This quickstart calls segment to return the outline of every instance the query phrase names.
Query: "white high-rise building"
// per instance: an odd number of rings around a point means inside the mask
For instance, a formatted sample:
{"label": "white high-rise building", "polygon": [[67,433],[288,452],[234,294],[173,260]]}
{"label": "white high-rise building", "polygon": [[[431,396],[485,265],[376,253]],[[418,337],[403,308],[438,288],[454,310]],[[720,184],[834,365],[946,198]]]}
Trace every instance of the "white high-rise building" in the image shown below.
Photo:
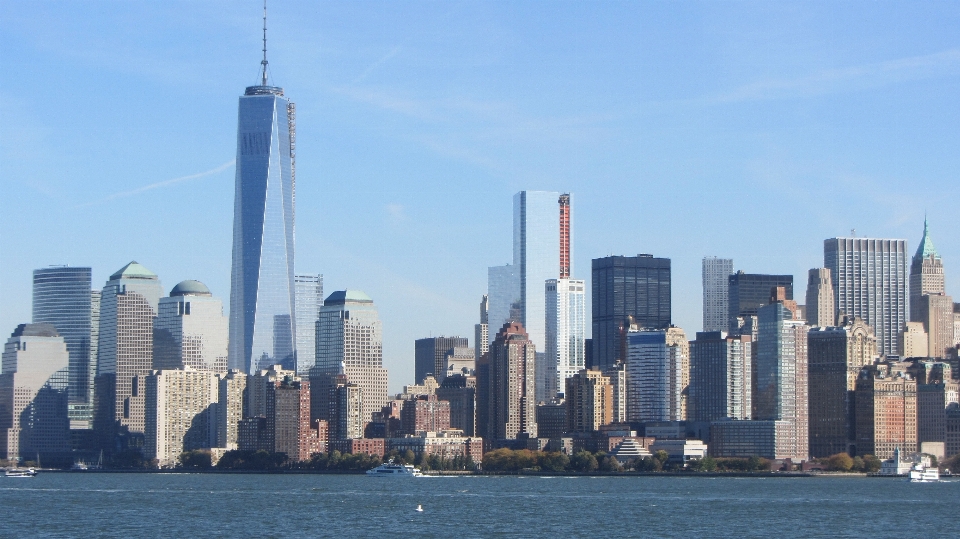
{"label": "white high-rise building", "polygon": [[728,278],[733,272],[733,260],[714,257],[703,257],[702,262],[703,311],[703,332],[727,331],[729,323],[729,309]]}
{"label": "white high-rise building", "polygon": [[362,390],[363,422],[369,422],[372,418],[372,413],[380,411],[388,399],[387,372],[382,363],[382,325],[372,299],[360,290],[345,290],[332,293],[324,302],[317,324],[317,363],[310,373],[311,378],[316,375],[345,374],[349,382],[358,384]]}
{"label": "white high-rise building", "polygon": [[176,285],[168,297],[160,298],[158,315],[154,322],[154,342],[153,369],[177,369],[188,366],[194,369],[220,373],[227,371],[229,319],[223,314],[222,300],[214,297],[204,284],[194,280],[186,280]]}
{"label": "white high-rise building", "polygon": [[144,455],[147,459],[157,459],[159,467],[175,466],[183,452],[216,446],[217,437],[217,405],[219,398],[219,376],[214,372],[196,370],[187,365],[180,369],[159,370],[146,377],[146,387]]}
{"label": "white high-rise building", "polygon": [[296,329],[296,371],[301,374],[307,374],[316,362],[316,322],[319,318],[320,308],[323,304],[323,275],[295,275]]}
{"label": "white high-rise building", "polygon": [[686,401],[689,382],[689,343],[683,330],[674,326],[664,330],[630,330],[627,334],[627,421],[645,422],[652,421],[681,421],[686,419]]}
{"label": "white high-rise building", "polygon": [[558,393],[564,391],[566,380],[585,368],[585,328],[586,324],[585,285],[584,280],[565,279],[550,279],[545,282],[546,319],[545,317],[546,341],[544,359],[541,365],[537,365],[537,401],[545,401],[556,397]]}
{"label": "white high-rise building", "polygon": [[475,325],[475,337],[474,341],[475,345],[475,363],[479,361],[482,356],[488,352],[490,343],[489,334],[489,330],[488,295],[483,295],[480,305],[480,323]]}
{"label": "white high-rise building", "polygon": [[824,266],[830,270],[833,283],[835,306],[834,320],[840,311],[848,316],[861,318],[876,331],[878,351],[881,355],[896,354],[899,348],[899,335],[908,319],[908,297],[907,293],[908,275],[907,265],[908,259],[906,240],[838,237],[824,240]]}

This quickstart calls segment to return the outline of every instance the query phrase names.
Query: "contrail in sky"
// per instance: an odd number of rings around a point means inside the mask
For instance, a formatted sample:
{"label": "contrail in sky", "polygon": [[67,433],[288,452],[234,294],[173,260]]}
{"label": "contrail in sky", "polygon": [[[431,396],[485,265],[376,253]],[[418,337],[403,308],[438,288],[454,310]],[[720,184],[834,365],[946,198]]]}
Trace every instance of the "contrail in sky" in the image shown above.
{"label": "contrail in sky", "polygon": [[210,170],[198,173],[167,180],[140,187],[132,190],[115,193],[103,199],[78,206],[79,207],[85,207],[107,202],[115,199],[128,197],[152,190],[172,185],[186,181],[197,179],[213,175],[221,172],[235,165],[235,160],[232,160]]}

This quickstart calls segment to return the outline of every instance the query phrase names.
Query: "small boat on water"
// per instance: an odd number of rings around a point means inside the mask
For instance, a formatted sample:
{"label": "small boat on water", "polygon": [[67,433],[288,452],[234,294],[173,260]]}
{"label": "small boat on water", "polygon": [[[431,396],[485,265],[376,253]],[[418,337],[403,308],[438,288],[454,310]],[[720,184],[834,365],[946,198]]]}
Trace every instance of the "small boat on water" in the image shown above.
{"label": "small boat on water", "polygon": [[927,467],[920,463],[916,463],[910,470],[908,476],[908,482],[918,482],[922,483],[931,482],[939,482],[939,470],[935,467]]}
{"label": "small boat on water", "polygon": [[391,459],[390,461],[370,470],[365,473],[370,476],[406,477],[420,477],[423,475],[420,470],[409,464],[397,464]]}
{"label": "small boat on water", "polygon": [[33,468],[23,469],[15,468],[6,470],[5,475],[7,477],[33,477],[37,475],[37,471]]}

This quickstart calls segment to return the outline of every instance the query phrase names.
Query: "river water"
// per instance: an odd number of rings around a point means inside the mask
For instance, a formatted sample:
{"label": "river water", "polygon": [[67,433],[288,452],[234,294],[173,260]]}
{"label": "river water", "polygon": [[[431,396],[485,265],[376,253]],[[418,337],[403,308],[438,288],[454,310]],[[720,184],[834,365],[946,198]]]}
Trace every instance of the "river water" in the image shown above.
{"label": "river water", "polygon": [[779,478],[775,477],[462,477],[378,478],[359,475],[43,473],[34,478],[0,478],[0,537],[418,537],[683,537],[689,539],[730,537],[960,537],[960,482],[913,484],[897,479],[850,477]]}

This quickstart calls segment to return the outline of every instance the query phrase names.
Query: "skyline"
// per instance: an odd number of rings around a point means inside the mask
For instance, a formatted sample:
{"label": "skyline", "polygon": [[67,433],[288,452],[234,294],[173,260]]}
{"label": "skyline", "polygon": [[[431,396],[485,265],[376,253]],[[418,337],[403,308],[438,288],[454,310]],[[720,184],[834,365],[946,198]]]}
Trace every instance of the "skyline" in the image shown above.
{"label": "skyline", "polygon": [[[959,283],[949,279],[960,243],[950,232],[949,200],[958,194],[960,105],[950,98],[960,86],[960,8],[952,5],[863,7],[828,4],[567,4],[560,14],[531,3],[465,4],[326,4],[306,7],[272,2],[268,24],[270,77],[298,106],[298,273],[323,273],[326,290],[361,289],[376,301],[384,327],[384,365],[391,371],[390,392],[413,381],[414,340],[431,335],[471,336],[489,267],[511,261],[512,195],[524,189],[575,193],[574,278],[585,279],[591,258],[642,253],[672,259],[674,323],[691,335],[701,326],[700,258],[707,255],[734,259],[734,268],[753,273],[792,273],[797,287],[806,282],[807,269],[823,266],[822,240],[856,231],[858,237],[906,239],[910,254],[918,247],[925,210],[947,273],[946,293],[960,297]],[[155,271],[168,286],[186,279],[202,280],[226,304],[229,300],[236,100],[258,78],[261,13],[257,4],[157,6],[110,4],[110,10],[60,3],[18,5],[5,1],[0,44],[6,52],[0,103],[0,178],[10,198],[0,218],[0,331],[30,320],[31,271],[57,263],[93,267],[93,290],[132,259]]]}

